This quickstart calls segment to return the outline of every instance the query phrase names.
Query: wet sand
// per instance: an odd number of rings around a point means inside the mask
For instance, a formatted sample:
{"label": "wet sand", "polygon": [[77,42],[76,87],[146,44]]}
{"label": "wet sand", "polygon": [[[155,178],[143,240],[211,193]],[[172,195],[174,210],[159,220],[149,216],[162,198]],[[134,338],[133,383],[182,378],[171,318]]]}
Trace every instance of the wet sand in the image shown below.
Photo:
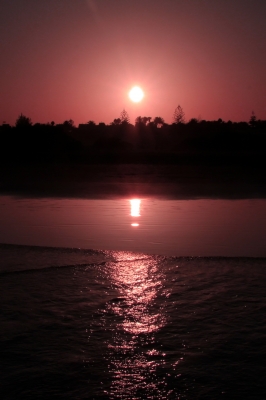
{"label": "wet sand", "polygon": [[204,198],[266,198],[266,181],[264,171],[259,168],[234,165],[228,166],[176,165],[128,164],[104,164],[76,165],[31,165],[0,167],[0,193],[23,196],[94,198],[135,197],[151,197],[181,199]]}

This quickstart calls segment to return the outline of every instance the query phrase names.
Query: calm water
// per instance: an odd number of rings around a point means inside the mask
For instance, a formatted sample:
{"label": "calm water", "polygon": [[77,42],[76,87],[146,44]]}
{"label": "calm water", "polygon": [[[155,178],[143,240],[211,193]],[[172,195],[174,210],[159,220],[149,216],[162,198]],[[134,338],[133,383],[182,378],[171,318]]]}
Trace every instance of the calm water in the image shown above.
{"label": "calm water", "polygon": [[144,199],[87,200],[75,199],[31,199],[2,196],[0,200],[0,243],[61,247],[71,247],[89,249],[122,250],[176,256],[227,256],[250,257],[266,257],[266,199],[238,200],[213,200],[209,199],[191,200],[162,200],[150,198]]}
{"label": "calm water", "polygon": [[266,335],[266,304],[265,293],[266,275],[265,200],[193,200],[189,201],[146,199],[84,200],[11,198],[2,196],[0,200],[1,241],[0,249],[1,321],[0,342],[2,372],[0,382],[1,398],[10,399],[266,399],[265,373]]}

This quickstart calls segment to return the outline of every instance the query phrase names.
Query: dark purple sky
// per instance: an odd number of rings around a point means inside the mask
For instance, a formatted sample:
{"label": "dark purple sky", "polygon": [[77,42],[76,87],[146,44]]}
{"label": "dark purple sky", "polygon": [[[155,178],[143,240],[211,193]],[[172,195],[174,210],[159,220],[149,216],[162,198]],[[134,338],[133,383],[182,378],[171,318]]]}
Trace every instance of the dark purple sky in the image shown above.
{"label": "dark purple sky", "polygon": [[[127,109],[132,123],[139,116],[161,116],[169,123],[178,104],[184,108],[186,120],[194,117],[211,120],[220,118],[233,121],[248,120],[253,110],[259,119],[266,119],[266,0],[48,0],[1,0],[0,29],[0,124],[4,121],[13,124],[21,112],[36,122],[48,122],[54,120],[57,124],[71,118],[76,124],[91,121],[109,123],[119,116],[123,108]],[[145,93],[145,99],[137,105],[128,100],[128,92],[134,84],[140,85]]]}

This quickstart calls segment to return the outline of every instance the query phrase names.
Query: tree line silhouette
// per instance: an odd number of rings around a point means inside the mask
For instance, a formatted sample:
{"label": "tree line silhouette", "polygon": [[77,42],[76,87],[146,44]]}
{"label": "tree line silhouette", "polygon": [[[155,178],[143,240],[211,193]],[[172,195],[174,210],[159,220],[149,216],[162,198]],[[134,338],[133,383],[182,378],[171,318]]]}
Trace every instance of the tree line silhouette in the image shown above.
{"label": "tree line silhouette", "polygon": [[179,104],[174,111],[172,124],[167,124],[162,117],[138,116],[132,125],[127,110],[122,110],[121,114],[109,124],[101,123],[97,124],[91,120],[76,127],[71,119],[59,124],[52,122],[45,124],[37,123],[33,124],[30,118],[22,114],[18,116],[14,127],[4,123],[0,126],[0,160],[1,164],[34,163],[98,163],[118,162],[167,163],[253,163],[257,162],[264,163],[266,151],[266,121],[257,119],[253,111],[248,122],[236,122],[219,120],[209,121],[193,118],[186,122],[184,110]]}

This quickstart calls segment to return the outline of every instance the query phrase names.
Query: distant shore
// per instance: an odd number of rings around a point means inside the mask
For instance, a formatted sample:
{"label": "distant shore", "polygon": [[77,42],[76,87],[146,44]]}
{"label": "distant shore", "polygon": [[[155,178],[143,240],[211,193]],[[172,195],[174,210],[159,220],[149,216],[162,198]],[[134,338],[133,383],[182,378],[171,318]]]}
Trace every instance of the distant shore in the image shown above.
{"label": "distant shore", "polygon": [[20,115],[14,128],[4,123],[0,128],[1,137],[0,156],[0,193],[18,195],[39,196],[95,198],[120,197],[147,197],[152,196],[169,198],[252,198],[266,197],[266,121],[257,120],[253,114],[249,122],[209,121],[192,119],[188,123],[180,122],[169,125],[155,119],[149,122],[146,117],[136,121],[134,126],[125,120],[116,120],[108,126],[103,123],[96,124],[92,121],[75,128],[72,119],[61,124],[33,124],[28,117]]}
{"label": "distant shore", "polygon": [[245,165],[202,165],[196,164],[190,165],[134,164],[34,164],[32,165],[0,166],[0,194],[36,197],[67,197],[90,198],[135,197],[155,197],[183,199],[206,198],[266,198],[266,187],[265,170],[259,166]]}

